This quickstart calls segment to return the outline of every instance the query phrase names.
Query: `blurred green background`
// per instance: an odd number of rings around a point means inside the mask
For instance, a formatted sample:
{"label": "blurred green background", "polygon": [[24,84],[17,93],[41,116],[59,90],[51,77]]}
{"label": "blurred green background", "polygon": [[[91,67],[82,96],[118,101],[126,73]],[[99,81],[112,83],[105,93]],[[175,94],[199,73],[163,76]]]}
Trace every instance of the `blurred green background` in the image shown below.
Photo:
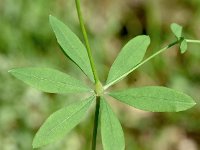
{"label": "blurred green background", "polygon": [[[33,137],[40,126],[49,115],[56,110],[73,102],[82,99],[82,95],[61,95],[44,93],[28,86],[14,78],[6,71],[15,67],[32,66],[42,66],[55,68],[88,82],[86,78],[77,67],[64,56],[57,43],[48,21],[49,14],[57,17],[64,22],[83,40],[75,8],[75,0],[0,0],[0,150],[32,150],[31,145]],[[184,112],[174,113],[153,113],[141,111],[130,107],[114,100],[110,98],[109,101],[120,120],[125,134],[126,146],[126,150],[200,150],[200,107],[199,103],[200,91],[200,45],[189,45],[188,52],[181,56],[177,47],[174,47],[144,65],[112,88],[116,89],[149,85],[161,85],[180,90],[192,96],[198,104],[195,107]],[[151,54],[168,43],[176,40],[168,28],[173,21],[184,26],[184,33],[187,38],[196,39],[200,39],[200,0],[96,0],[82,0],[82,7],[91,45],[99,73],[103,82],[105,81],[110,67],[121,48],[126,42],[135,36],[141,34],[146,34],[150,35],[152,42],[146,56]],[[92,107],[82,122],[63,139],[39,150],[89,150],[91,141],[94,106]],[[98,150],[102,150],[100,135],[98,137]]]}

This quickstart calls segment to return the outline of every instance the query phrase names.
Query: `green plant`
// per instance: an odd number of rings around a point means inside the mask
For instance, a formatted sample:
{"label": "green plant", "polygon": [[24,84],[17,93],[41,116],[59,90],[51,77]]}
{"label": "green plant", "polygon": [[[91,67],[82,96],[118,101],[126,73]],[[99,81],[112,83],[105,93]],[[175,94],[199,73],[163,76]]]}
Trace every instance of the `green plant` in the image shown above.
{"label": "green plant", "polygon": [[188,43],[200,43],[200,41],[185,39],[182,35],[182,27],[176,24],[171,24],[171,29],[177,39],[177,40],[171,43],[144,60],[142,60],[150,43],[150,39],[149,36],[143,35],[138,36],[129,41],[122,49],[110,69],[105,86],[102,86],[97,73],[91,51],[80,8],[80,4],[79,0],[75,0],[79,19],[85,42],[85,47],[76,35],[65,25],[61,21],[50,15],[50,23],[58,41],[64,52],[88,77],[95,85],[95,89],[91,89],[80,81],[66,74],[53,69],[45,68],[25,68],[13,69],[9,71],[12,75],[28,84],[45,92],[54,93],[72,93],[87,92],[92,93],[90,97],[63,108],[57,111],[50,116],[41,127],[37,133],[33,141],[33,147],[37,148],[50,143],[62,137],[80,122],[82,118],[94,100],[96,101],[96,107],[93,132],[92,145],[92,150],[96,150],[96,141],[99,118],[99,112],[101,117],[101,133],[103,146],[105,150],[121,150],[125,149],[125,143],[122,128],[117,118],[109,105],[105,99],[104,95],[109,95],[126,104],[142,110],[156,112],[176,112],[185,110],[190,108],[196,104],[191,97],[185,94],[169,88],[156,86],[151,86],[128,89],[120,91],[108,92],[104,92],[110,87],[125,77],[139,67],[156,56],[169,48],[178,44],[180,45],[180,52],[182,53],[186,52]]}

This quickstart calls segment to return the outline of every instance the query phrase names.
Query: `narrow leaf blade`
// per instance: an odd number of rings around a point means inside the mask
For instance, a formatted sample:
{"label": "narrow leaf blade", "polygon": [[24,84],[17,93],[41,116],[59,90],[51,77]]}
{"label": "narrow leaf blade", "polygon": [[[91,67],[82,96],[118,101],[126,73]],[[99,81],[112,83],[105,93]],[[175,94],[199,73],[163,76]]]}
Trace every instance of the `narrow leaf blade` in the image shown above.
{"label": "narrow leaf blade", "polygon": [[102,141],[104,150],[124,150],[125,148],[125,144],[123,132],[122,128],[119,121],[112,110],[103,97],[101,97],[101,129]]}
{"label": "narrow leaf blade", "polygon": [[179,25],[175,23],[172,23],[170,27],[171,27],[171,30],[178,39],[182,36],[182,26]]}
{"label": "narrow leaf blade", "polygon": [[127,75],[134,70],[131,70],[142,60],[148,47],[150,43],[150,39],[149,36],[143,35],[141,35],[136,37],[131,40],[124,46],[112,65],[108,75],[108,80],[107,78],[106,84],[108,84],[112,82],[117,82],[115,81],[119,80]]}
{"label": "narrow leaf blade", "polygon": [[56,18],[52,16],[50,16],[50,23],[53,30],[56,36],[58,42],[62,48],[64,52],[79,68],[88,76],[90,80],[94,82],[94,79],[92,71],[89,60],[85,46],[83,44],[77,36],[63,23]]}
{"label": "narrow leaf blade", "polygon": [[86,112],[91,104],[94,98],[94,96],[91,97],[85,100],[78,102],[77,102],[59,110],[52,114],[44,123],[36,134],[33,141],[33,148],[37,148],[48,144],[57,140],[61,138],[65,135],[77,125],[81,120],[84,116]]}
{"label": "narrow leaf blade", "polygon": [[48,68],[41,68],[25,67],[27,68],[23,68],[13,69],[9,71],[12,75],[26,83],[42,91],[52,93],[67,93],[86,92],[91,91],[91,89],[86,86],[78,80],[66,74],[56,70]]}
{"label": "narrow leaf blade", "polygon": [[181,42],[180,49],[180,50],[182,54],[186,52],[187,48],[187,41],[185,39]]}
{"label": "narrow leaf blade", "polygon": [[122,102],[139,109],[147,111],[158,112],[174,112],[183,111],[192,107],[196,104],[191,97],[185,94],[169,88],[156,86],[149,86],[145,87],[129,89],[117,92],[110,93],[111,96]]}

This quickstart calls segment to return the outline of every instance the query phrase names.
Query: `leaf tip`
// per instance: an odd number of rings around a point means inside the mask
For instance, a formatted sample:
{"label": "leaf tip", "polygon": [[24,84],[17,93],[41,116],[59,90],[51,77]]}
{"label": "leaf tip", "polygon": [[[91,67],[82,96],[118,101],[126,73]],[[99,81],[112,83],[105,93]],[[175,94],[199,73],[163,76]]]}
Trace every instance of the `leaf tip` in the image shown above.
{"label": "leaf tip", "polygon": [[50,14],[49,17],[50,20],[54,18],[56,18]]}
{"label": "leaf tip", "polygon": [[32,144],[32,148],[34,149],[40,147],[36,144],[38,143],[36,141],[34,137]]}
{"label": "leaf tip", "polygon": [[192,105],[191,103],[191,107],[195,106],[197,104],[193,99]]}
{"label": "leaf tip", "polygon": [[184,107],[185,108],[179,109],[175,112],[185,111],[189,109],[190,109],[196,105],[196,102],[192,99],[191,98],[190,103],[186,104],[188,105]]}
{"label": "leaf tip", "polygon": [[150,36],[148,35],[145,36],[150,39]]}
{"label": "leaf tip", "polygon": [[16,69],[12,69],[7,71],[9,72],[7,73],[10,73],[12,75],[15,73]]}
{"label": "leaf tip", "polygon": [[173,28],[173,26],[176,26],[178,24],[176,23],[171,23],[170,27]]}
{"label": "leaf tip", "polygon": [[46,144],[42,143],[42,139],[40,138],[38,138],[40,137],[36,135],[39,133],[36,133],[35,137],[33,139],[32,145],[33,149],[38,148],[45,145]]}
{"label": "leaf tip", "polygon": [[9,70],[8,69],[8,73],[12,73],[13,69]]}
{"label": "leaf tip", "polygon": [[140,35],[137,37],[141,37],[145,39],[150,41],[150,36],[148,35]]}
{"label": "leaf tip", "polygon": [[13,68],[15,69],[8,70],[8,74],[9,73],[14,76],[22,70],[24,68]]}
{"label": "leaf tip", "polygon": [[35,145],[37,144],[32,144],[32,148],[35,149],[41,147],[37,145]]}
{"label": "leaf tip", "polygon": [[182,26],[176,23],[173,23],[170,25],[171,29],[178,28],[182,28]]}
{"label": "leaf tip", "polygon": [[50,14],[49,17],[49,21],[52,26],[53,23],[56,19],[56,17],[55,17]]}
{"label": "leaf tip", "polygon": [[141,35],[137,36],[144,39],[142,40],[145,41],[149,47],[150,42],[151,44],[151,39],[149,35]]}
{"label": "leaf tip", "polygon": [[147,35],[147,38],[149,42],[149,45],[151,43],[151,39],[149,35]]}

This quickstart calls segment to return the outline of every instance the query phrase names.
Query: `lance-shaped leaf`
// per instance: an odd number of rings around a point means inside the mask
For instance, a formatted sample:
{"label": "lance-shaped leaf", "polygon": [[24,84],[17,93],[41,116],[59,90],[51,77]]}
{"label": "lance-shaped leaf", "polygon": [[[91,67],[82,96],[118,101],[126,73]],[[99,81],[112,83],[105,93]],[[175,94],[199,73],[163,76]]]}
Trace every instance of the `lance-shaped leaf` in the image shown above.
{"label": "lance-shaped leaf", "polygon": [[131,40],[124,46],[112,65],[108,75],[108,78],[106,82],[107,85],[112,84],[118,81],[126,76],[133,71],[135,66],[142,60],[148,47],[150,43],[150,39],[149,36],[143,35],[141,35],[136,37]]}
{"label": "lance-shaped leaf", "polygon": [[170,26],[172,31],[177,38],[178,39],[180,39],[182,35],[182,26],[179,25],[175,23],[172,23],[171,26]]}
{"label": "lance-shaped leaf", "polygon": [[196,104],[191,97],[185,94],[175,90],[164,87],[156,86],[148,86],[146,87],[136,88],[115,92],[110,93],[111,96],[122,102],[139,109],[147,111],[158,112],[176,112],[185,110],[190,108]]}
{"label": "lance-shaped leaf", "polygon": [[83,44],[77,36],[63,23],[56,18],[52,16],[50,16],[50,23],[55,34],[58,42],[62,48],[64,52],[79,68],[88,76],[91,81],[94,81],[93,75],[89,60],[85,46]]}
{"label": "lance-shaped leaf", "polygon": [[185,39],[181,42],[180,46],[180,50],[182,54],[186,52],[187,48],[187,41]]}
{"label": "lance-shaped leaf", "polygon": [[101,107],[101,132],[103,147],[104,150],[124,150],[125,148],[125,144],[123,132],[122,128],[118,119],[115,115],[114,113],[107,102],[105,100],[102,96],[101,98],[101,104],[100,109]]}
{"label": "lance-shaped leaf", "polygon": [[91,89],[86,86],[80,81],[66,74],[56,70],[48,68],[38,68],[26,67],[28,68],[23,68],[13,69],[9,71],[12,75],[26,83],[36,88],[45,92],[54,93],[67,93],[86,92],[91,91]]}
{"label": "lance-shaped leaf", "polygon": [[85,100],[77,102],[59,110],[52,114],[44,123],[36,134],[33,141],[33,148],[37,148],[45,145],[55,141],[63,137],[64,136],[78,124],[84,116],[86,112],[91,104],[94,98],[94,96],[91,97]]}

